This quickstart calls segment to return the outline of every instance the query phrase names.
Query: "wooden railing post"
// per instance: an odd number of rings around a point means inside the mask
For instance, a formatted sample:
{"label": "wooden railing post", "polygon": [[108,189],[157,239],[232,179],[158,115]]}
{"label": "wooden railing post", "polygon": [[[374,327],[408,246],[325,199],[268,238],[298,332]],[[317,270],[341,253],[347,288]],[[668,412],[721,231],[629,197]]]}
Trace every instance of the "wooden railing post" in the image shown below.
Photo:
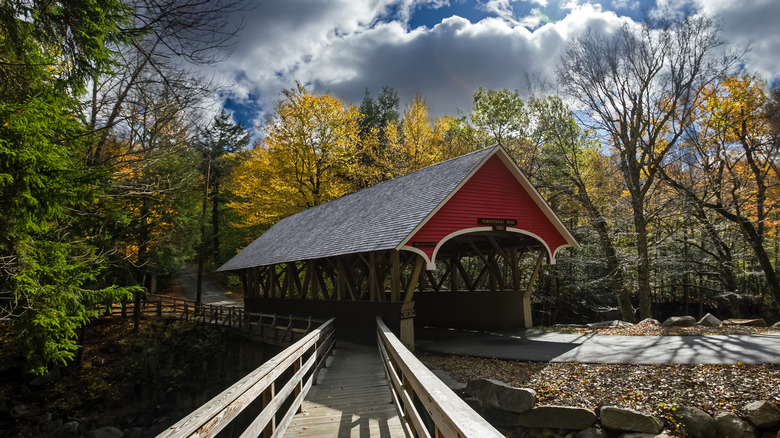
{"label": "wooden railing post", "polygon": [[[275,384],[273,381],[268,388],[262,392],[262,401],[263,407],[269,406],[275,395]],[[272,437],[275,431],[276,425],[276,421],[275,416],[273,416],[266,427],[263,431],[263,437],[268,438]]]}
{"label": "wooden railing post", "polygon": [[[293,372],[296,373],[302,368],[303,362],[303,357],[299,356],[296,360],[293,366]],[[302,380],[299,380],[296,385],[294,390],[294,394],[296,398],[299,396],[302,391]],[[303,407],[299,406],[296,413],[302,412],[302,408]]]}

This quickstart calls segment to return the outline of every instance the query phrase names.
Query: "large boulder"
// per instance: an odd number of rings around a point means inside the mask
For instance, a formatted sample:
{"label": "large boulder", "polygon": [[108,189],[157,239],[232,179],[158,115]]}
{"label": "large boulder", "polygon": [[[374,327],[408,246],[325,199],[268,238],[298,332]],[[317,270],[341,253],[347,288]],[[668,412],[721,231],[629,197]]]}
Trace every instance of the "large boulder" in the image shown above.
{"label": "large boulder", "polygon": [[682,424],[688,434],[693,438],[718,438],[716,423],[714,419],[709,414],[702,410],[695,407],[690,407],[684,406],[677,408],[674,412],[674,416],[680,424]]}
{"label": "large boulder", "polygon": [[748,418],[757,428],[762,429],[771,428],[780,424],[780,408],[779,408],[771,402],[764,400],[752,402],[745,406]]}
{"label": "large boulder", "polygon": [[690,327],[695,325],[696,321],[694,317],[690,316],[673,316],[666,319],[662,324],[662,326],[667,327]]}
{"label": "large boulder", "polygon": [[602,406],[599,411],[602,425],[606,428],[617,431],[638,432],[656,434],[660,433],[663,428],[663,421],[659,418],[637,412],[632,410],[611,406]]}
{"label": "large boulder", "polygon": [[585,429],[593,425],[596,420],[596,415],[591,410],[583,408],[563,406],[540,406],[518,415],[517,415],[518,425],[531,428],[562,428],[574,430],[580,430]]}
{"label": "large boulder", "polygon": [[740,326],[761,327],[766,327],[767,325],[765,319],[739,319],[733,318],[725,320],[722,324],[725,326]]}
{"label": "large boulder", "polygon": [[468,382],[466,392],[481,402],[489,406],[510,412],[519,413],[525,412],[531,409],[536,401],[536,394],[534,390],[523,388],[517,388],[510,386],[503,382],[490,379],[479,379]]}
{"label": "large boulder", "polygon": [[708,327],[718,327],[722,325],[722,321],[710,313],[708,313],[697,322],[696,321],[696,325]]}
{"label": "large boulder", "polygon": [[755,438],[755,433],[752,427],[733,412],[720,412],[715,414],[714,418],[719,437],[742,438]]}

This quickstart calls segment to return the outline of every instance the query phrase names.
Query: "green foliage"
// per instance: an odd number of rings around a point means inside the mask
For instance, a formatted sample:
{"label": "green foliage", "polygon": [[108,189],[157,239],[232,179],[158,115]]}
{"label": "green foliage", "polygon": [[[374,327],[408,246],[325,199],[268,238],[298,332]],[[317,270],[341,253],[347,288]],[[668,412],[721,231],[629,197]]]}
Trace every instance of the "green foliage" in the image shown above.
{"label": "green foliage", "polygon": [[0,111],[0,259],[0,296],[8,304],[0,310],[0,318],[13,320],[17,346],[27,359],[32,372],[43,373],[50,363],[63,363],[70,359],[77,347],[75,330],[86,322],[94,312],[94,303],[119,299],[127,294],[128,290],[112,286],[96,287],[103,260],[89,243],[91,237],[72,225],[72,221],[85,207],[94,203],[99,191],[95,172],[83,165],[81,158],[88,134],[78,119],[79,98],[88,78],[110,66],[113,61],[107,45],[122,40],[118,26],[129,18],[129,9],[120,2],[108,1],[97,4],[90,1],[31,2],[9,1],[0,5]]}

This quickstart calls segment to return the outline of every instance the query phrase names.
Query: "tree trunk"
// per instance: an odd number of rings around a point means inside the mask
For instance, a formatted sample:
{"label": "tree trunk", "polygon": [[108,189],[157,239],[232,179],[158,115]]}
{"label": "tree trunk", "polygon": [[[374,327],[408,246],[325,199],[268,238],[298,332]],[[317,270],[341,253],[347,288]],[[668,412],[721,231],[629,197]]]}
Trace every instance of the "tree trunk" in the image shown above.
{"label": "tree trunk", "polygon": [[213,262],[215,265],[219,265],[220,259],[219,224],[219,182],[215,178],[213,191],[212,192],[212,213],[211,217],[212,223],[212,240]]}
{"label": "tree trunk", "polygon": [[631,292],[625,283],[623,267],[617,257],[616,251],[609,234],[606,224],[606,219],[598,213],[594,205],[589,205],[588,208],[592,224],[596,231],[599,237],[599,242],[604,255],[607,268],[610,276],[609,281],[617,300],[622,319],[627,322],[636,323],[635,311],[631,302]]}
{"label": "tree trunk", "polygon": [[[148,244],[150,240],[150,231],[147,219],[150,214],[146,197],[142,197],[140,208],[140,224],[138,238],[137,265],[140,267],[138,274],[138,280],[142,288],[146,288],[146,275],[148,260],[146,260],[148,249]],[[133,331],[138,331],[140,324],[142,296],[145,291],[136,290],[134,293],[134,324]]]}
{"label": "tree trunk", "polygon": [[205,177],[202,207],[200,222],[200,242],[198,246],[198,265],[196,285],[196,306],[200,307],[202,303],[202,287],[205,254],[207,245],[206,240],[206,228],[205,221],[207,209],[209,189],[209,184],[211,173],[211,160],[208,161]]}
{"label": "tree trunk", "polygon": [[634,220],[636,236],[637,264],[637,285],[639,300],[638,310],[640,318],[644,319],[648,318],[652,318],[652,303],[650,284],[650,265],[647,236],[647,222],[640,205],[637,209],[635,205],[634,212]]}
{"label": "tree trunk", "polygon": [[749,219],[744,218],[740,218],[739,224],[742,228],[749,243],[766,277],[770,292],[774,299],[776,307],[780,307],[780,279],[772,264],[769,256],[764,247],[762,237]]}

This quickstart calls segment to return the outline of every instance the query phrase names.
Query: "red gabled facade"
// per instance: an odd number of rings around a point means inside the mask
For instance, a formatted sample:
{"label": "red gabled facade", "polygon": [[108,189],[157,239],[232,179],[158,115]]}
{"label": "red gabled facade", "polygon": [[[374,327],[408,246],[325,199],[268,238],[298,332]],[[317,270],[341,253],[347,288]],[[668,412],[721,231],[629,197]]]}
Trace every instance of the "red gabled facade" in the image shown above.
{"label": "red gabled facade", "polygon": [[480,223],[479,218],[489,218],[516,221],[516,225],[506,225],[506,231],[521,233],[532,237],[544,244],[552,264],[557,249],[568,246],[575,246],[576,242],[513,163],[508,165],[509,156],[494,154],[483,163],[470,178],[425,221],[400,248],[426,255],[429,269],[433,269],[436,252],[450,238],[465,233],[492,230],[491,225]]}

